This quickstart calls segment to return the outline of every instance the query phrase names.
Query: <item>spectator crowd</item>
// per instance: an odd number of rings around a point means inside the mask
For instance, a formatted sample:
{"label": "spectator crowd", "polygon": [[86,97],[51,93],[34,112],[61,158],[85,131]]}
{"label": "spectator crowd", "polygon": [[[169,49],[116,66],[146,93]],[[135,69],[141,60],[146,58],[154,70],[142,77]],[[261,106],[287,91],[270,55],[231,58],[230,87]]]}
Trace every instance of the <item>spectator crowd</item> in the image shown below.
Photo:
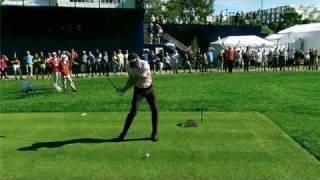
{"label": "spectator crowd", "polygon": [[150,22],[155,25],[158,24],[209,24],[230,25],[253,25],[257,23],[257,22],[262,20],[261,19],[260,14],[254,11],[247,12],[241,11],[234,12],[230,12],[229,13],[227,9],[223,11],[222,11],[216,15],[214,15],[206,17],[200,17],[200,16],[197,11],[193,8],[189,9],[185,9],[180,13],[182,14],[178,16],[173,19],[169,18],[167,18],[161,13],[160,15],[156,15],[152,14],[149,21]]}
{"label": "spectator crowd", "polygon": [[[248,47],[244,49],[227,47],[223,46],[222,50],[218,51],[213,48],[209,48],[206,52],[199,48],[193,51],[190,46],[184,53],[175,49],[167,49],[153,50],[145,49],[140,58],[149,63],[151,71],[156,74],[176,74],[180,72],[186,72],[190,73],[195,72],[226,71],[224,72],[242,71],[319,71],[320,55],[316,49],[310,49],[304,52],[298,49],[251,49]],[[0,59],[1,79],[9,79],[8,75],[8,71],[12,71],[15,79],[48,79],[53,75],[54,78],[58,78],[58,74],[62,72],[59,66],[64,60],[68,62],[70,73],[73,77],[91,77],[115,75],[126,75],[125,67],[128,62],[128,57],[129,51],[120,49],[109,54],[107,51],[102,51],[98,50],[92,51],[84,51],[79,52],[72,48],[70,51],[64,51],[50,52],[45,55],[44,52],[34,52],[26,51],[24,56],[20,58],[15,52],[10,58],[3,54]]]}
{"label": "spectator crowd", "polygon": [[311,49],[304,51],[297,49],[280,49],[276,48],[272,49],[251,49],[248,47],[244,49],[238,48],[227,48],[223,46],[223,50],[220,51],[218,56],[217,65],[218,70],[222,70],[232,72],[233,67],[238,70],[249,71],[251,70],[256,71],[297,71],[301,70],[310,71],[319,71],[320,55],[316,49]]}

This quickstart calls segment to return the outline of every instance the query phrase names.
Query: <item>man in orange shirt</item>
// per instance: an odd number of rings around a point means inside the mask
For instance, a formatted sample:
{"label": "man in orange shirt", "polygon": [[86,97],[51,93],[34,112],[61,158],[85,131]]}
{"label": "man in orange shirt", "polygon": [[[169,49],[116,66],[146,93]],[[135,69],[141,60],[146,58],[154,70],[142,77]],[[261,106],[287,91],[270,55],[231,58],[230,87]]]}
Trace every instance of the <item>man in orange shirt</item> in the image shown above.
{"label": "man in orange shirt", "polygon": [[62,59],[62,63],[61,61],[59,68],[62,76],[63,82],[63,87],[65,92],[67,89],[67,83],[68,81],[71,87],[73,92],[76,92],[76,88],[71,78],[70,64],[68,60],[68,57],[66,56],[65,55]]}
{"label": "man in orange shirt", "polygon": [[233,66],[234,60],[235,62],[236,50],[235,52],[236,47],[234,48],[230,48],[232,47],[227,48],[224,44],[221,44],[222,48],[225,50],[226,54],[226,61],[228,68],[228,72],[231,73],[232,73]]}

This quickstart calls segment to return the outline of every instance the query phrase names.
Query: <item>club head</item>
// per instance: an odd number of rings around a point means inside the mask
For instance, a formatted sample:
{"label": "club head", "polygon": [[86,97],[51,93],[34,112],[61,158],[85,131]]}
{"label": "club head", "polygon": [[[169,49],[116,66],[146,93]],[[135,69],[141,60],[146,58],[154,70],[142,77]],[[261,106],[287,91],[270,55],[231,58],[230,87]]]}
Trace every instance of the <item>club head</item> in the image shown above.
{"label": "club head", "polygon": [[116,91],[119,96],[123,96],[124,94],[124,93],[116,89]]}

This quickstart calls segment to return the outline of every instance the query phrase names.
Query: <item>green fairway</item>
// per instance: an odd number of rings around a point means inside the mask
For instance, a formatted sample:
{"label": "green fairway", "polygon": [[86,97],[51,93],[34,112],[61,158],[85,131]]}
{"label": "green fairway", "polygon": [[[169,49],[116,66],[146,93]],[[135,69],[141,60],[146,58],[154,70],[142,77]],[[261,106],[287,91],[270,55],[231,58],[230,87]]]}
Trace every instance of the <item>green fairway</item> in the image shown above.
{"label": "green fairway", "polygon": [[[231,74],[223,73],[201,74],[166,76],[154,76],[154,82],[159,104],[160,114],[165,111],[178,112],[184,111],[189,112],[194,111],[201,106],[212,112],[258,112],[267,116],[282,129],[320,160],[320,98],[319,94],[320,90],[320,73],[314,72],[297,72],[275,73],[269,72],[265,73],[261,72],[257,73],[252,73],[237,73]],[[116,94],[106,78],[94,78],[92,79],[74,79],[79,91],[77,94],[69,93],[57,93],[51,90],[46,91],[42,94],[22,99],[17,99],[17,91],[21,88],[20,81],[0,81],[0,112],[127,112],[130,106],[131,91],[121,97]],[[52,81],[31,81],[36,88],[48,88],[52,87]],[[116,77],[111,79],[118,85],[123,85],[127,77]],[[145,111],[149,108],[143,103],[140,107],[140,111]]]}
{"label": "green fairway", "polygon": [[[21,88],[20,81],[0,81],[0,138],[1,142],[0,179],[18,179],[64,179],[64,177],[71,179],[113,179],[117,177],[124,179],[140,179],[144,177],[148,179],[284,179],[315,179],[319,177],[320,141],[320,84],[318,72],[256,73],[238,73],[184,74],[172,76],[154,76],[154,81],[160,113],[160,143],[154,143],[150,141],[130,141],[120,144],[108,142],[109,139],[117,136],[122,127],[124,119],[130,107],[131,91],[123,96],[118,96],[106,78],[75,79],[79,93],[58,93],[52,90],[51,82],[47,80],[32,81],[33,87],[46,89],[38,94],[20,99],[17,92]],[[147,112],[149,109],[145,102],[140,107],[140,114],[129,133],[129,138],[144,138],[150,135],[150,116]],[[196,129],[181,129],[174,125],[188,118],[199,118],[199,107],[205,108],[205,124]],[[125,83],[127,77],[112,77],[112,81],[119,86]],[[146,152],[152,154],[148,160],[143,159]],[[88,112],[88,117],[80,117],[81,112]],[[16,149],[25,150],[37,149],[39,151],[20,151]]]}
{"label": "green fairway", "polygon": [[[297,179],[320,179],[320,162],[279,128],[267,117],[259,113],[205,112],[204,117],[204,123],[197,128],[185,128],[177,127],[176,124],[190,118],[199,118],[199,112],[162,112],[160,118],[160,140],[157,144],[147,140],[138,140],[150,136],[150,113],[139,113],[130,130],[128,136],[129,141],[120,143],[108,142],[111,138],[116,137],[121,130],[126,112],[100,113],[89,112],[87,116],[83,117],[78,113],[2,113],[0,130],[1,164],[1,170],[0,175],[1,179],[137,179],[251,179],[255,180],[266,179],[292,180]],[[150,158],[144,159],[145,153],[150,153]]]}

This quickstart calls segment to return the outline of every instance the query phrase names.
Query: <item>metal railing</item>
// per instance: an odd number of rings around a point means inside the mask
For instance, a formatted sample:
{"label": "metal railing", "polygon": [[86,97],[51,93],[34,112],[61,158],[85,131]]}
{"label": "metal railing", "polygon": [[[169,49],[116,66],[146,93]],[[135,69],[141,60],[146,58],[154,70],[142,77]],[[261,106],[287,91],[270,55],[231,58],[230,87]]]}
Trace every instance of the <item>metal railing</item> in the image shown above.
{"label": "metal railing", "polygon": [[171,43],[175,44],[175,46],[179,49],[183,51],[185,51],[189,48],[183,44],[167,33],[164,33],[163,36],[163,38]]}

